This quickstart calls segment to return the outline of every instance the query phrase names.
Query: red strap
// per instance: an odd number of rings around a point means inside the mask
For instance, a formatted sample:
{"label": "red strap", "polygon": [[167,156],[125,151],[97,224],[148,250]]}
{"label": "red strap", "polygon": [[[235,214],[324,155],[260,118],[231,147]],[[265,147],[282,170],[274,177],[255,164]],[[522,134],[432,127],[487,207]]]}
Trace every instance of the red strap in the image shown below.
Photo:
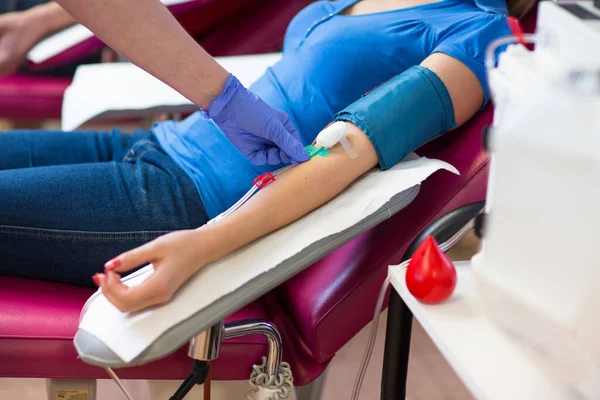
{"label": "red strap", "polygon": [[514,36],[517,38],[518,42],[524,45],[526,44],[524,34],[520,24],[519,20],[514,17],[507,17],[507,22]]}

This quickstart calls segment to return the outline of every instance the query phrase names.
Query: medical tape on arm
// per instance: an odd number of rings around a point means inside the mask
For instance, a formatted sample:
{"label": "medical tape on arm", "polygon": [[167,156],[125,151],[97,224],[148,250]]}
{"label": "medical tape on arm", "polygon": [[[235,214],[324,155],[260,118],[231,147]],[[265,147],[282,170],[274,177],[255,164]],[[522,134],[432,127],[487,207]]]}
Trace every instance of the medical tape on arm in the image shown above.
{"label": "medical tape on arm", "polygon": [[339,143],[340,143],[345,151],[352,160],[358,157],[358,155],[352,148],[346,137],[346,130],[347,128],[345,122],[339,121],[330,123],[325,129],[321,131],[314,141],[313,146],[322,149],[330,149]]}

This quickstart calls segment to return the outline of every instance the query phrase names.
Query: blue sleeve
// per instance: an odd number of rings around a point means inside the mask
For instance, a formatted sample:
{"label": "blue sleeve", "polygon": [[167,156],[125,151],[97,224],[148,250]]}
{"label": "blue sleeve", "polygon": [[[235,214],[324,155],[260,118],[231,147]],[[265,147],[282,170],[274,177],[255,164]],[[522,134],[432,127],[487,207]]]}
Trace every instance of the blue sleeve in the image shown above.
{"label": "blue sleeve", "polygon": [[477,15],[471,18],[465,19],[444,30],[442,37],[433,52],[438,52],[446,54],[464,63],[477,77],[482,86],[485,97],[483,107],[489,102],[489,91],[485,66],[484,67],[486,49],[492,41],[500,37],[511,35],[510,30],[506,22],[506,16],[497,14],[477,13]]}
{"label": "blue sleeve", "polygon": [[430,70],[421,66],[413,66],[372,91],[344,109],[335,116],[336,121],[349,121],[356,125],[367,135],[374,147],[382,170],[389,169],[399,162],[409,153],[415,150],[430,140],[448,131],[456,126],[451,98],[445,86],[438,76]]}

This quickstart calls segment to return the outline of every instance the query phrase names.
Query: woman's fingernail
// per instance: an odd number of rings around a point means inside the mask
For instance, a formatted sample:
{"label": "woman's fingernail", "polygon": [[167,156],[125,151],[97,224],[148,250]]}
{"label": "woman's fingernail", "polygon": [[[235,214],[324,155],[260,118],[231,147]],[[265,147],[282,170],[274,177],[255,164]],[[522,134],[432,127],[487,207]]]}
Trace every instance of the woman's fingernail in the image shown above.
{"label": "woman's fingernail", "polygon": [[92,279],[94,283],[98,286],[100,286],[100,282],[98,274],[96,274],[92,276]]}
{"label": "woman's fingernail", "polygon": [[107,262],[104,266],[106,270],[111,270],[119,267],[120,265],[121,267],[122,262],[118,257]]}

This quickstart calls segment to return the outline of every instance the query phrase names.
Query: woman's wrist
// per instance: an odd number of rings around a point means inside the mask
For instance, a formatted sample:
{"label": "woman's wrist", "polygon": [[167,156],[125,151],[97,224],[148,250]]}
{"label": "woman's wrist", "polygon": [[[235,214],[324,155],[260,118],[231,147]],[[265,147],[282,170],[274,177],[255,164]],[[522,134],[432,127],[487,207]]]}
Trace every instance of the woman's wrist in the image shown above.
{"label": "woman's wrist", "polygon": [[202,253],[202,257],[209,263],[215,262],[237,249],[236,244],[235,235],[231,235],[220,222],[215,224],[205,225],[197,229],[196,230],[196,244]]}

